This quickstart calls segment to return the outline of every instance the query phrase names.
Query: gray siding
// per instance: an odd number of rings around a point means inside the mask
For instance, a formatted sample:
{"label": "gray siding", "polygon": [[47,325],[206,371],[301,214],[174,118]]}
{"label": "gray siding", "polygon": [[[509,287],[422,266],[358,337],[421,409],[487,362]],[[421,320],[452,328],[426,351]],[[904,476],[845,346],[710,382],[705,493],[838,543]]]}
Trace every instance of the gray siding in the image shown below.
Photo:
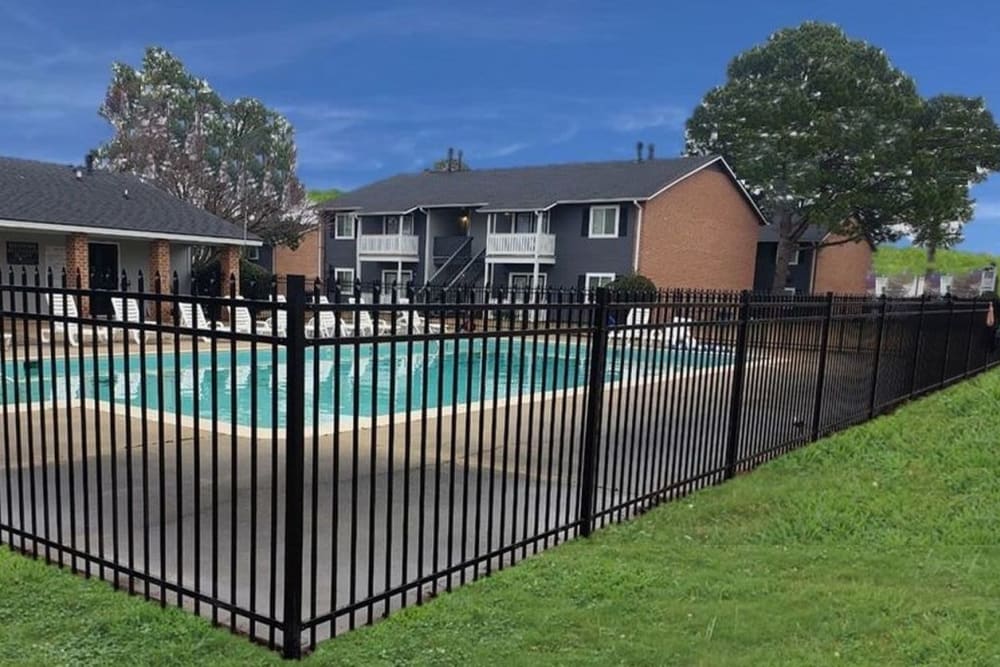
{"label": "gray siding", "polygon": [[611,239],[594,239],[588,237],[590,205],[567,205],[555,207],[550,215],[550,228],[556,235],[555,253],[556,263],[549,270],[549,286],[554,287],[580,287],[585,273],[613,273],[619,276],[632,273],[634,254],[636,208],[632,203],[620,204],[619,237]]}
{"label": "gray siding", "polygon": [[340,268],[356,270],[356,241],[352,239],[335,239],[334,215],[328,215],[324,221],[324,231],[326,235],[323,246],[325,272],[328,276],[334,268]]}

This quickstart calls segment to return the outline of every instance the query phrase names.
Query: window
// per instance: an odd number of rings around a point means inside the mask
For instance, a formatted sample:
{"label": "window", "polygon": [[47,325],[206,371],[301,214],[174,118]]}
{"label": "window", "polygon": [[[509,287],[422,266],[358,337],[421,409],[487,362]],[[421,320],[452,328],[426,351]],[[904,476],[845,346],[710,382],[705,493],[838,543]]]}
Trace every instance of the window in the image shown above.
{"label": "window", "polygon": [[7,241],[6,245],[7,265],[30,265],[35,266],[39,264],[39,243]]}
{"label": "window", "polygon": [[617,237],[619,233],[619,206],[594,206],[590,210],[589,238],[610,238]]}
{"label": "window", "polygon": [[342,292],[349,292],[353,290],[354,282],[354,268],[333,268],[333,277],[335,284],[339,286]]}
{"label": "window", "polygon": [[[386,290],[391,289],[393,285],[397,282],[397,270],[384,270],[382,273],[382,281],[383,289]],[[413,272],[410,270],[403,270],[399,272],[398,284],[401,288],[407,285],[413,280]]]}
{"label": "window", "polygon": [[514,233],[535,233],[536,216],[534,213],[526,212],[522,212],[515,215],[514,229]]}
{"label": "window", "polygon": [[259,261],[260,257],[260,248],[256,246],[250,246],[246,248],[246,258],[250,261],[255,262]]}
{"label": "window", "polygon": [[797,291],[795,287],[784,287],[783,290],[784,294],[792,296],[796,295]]}
{"label": "window", "polygon": [[355,235],[355,218],[354,214],[346,213],[338,213],[335,217],[334,225],[333,226],[335,239],[354,239]]}
{"label": "window", "polygon": [[[413,235],[413,218],[410,214],[406,216],[385,216],[383,220],[383,234],[392,235],[398,234]],[[400,220],[402,220],[402,228],[400,231]]]}
{"label": "window", "polygon": [[796,247],[790,258],[789,263],[790,266],[795,266],[799,265],[801,252],[801,247]]}
{"label": "window", "polygon": [[[509,287],[514,290],[520,290],[531,289],[533,274],[529,273],[510,272],[508,276]],[[544,289],[547,283],[547,274],[538,273],[538,287]]]}
{"label": "window", "polygon": [[587,273],[585,276],[585,288],[589,291],[606,286],[615,280],[616,274],[612,273]]}

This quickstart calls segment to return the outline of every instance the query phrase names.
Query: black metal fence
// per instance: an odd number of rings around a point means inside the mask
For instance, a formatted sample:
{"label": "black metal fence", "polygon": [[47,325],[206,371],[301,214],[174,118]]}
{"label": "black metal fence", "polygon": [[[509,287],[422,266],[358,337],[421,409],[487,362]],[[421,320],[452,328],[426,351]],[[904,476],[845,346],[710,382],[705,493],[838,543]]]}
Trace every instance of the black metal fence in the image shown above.
{"label": "black metal fence", "polygon": [[[640,294],[554,290],[524,293],[466,292],[423,299],[414,291],[393,290],[386,304],[375,287],[370,302],[291,277],[267,299],[210,296],[178,294],[177,284],[123,280],[119,291],[84,289],[79,281],[23,273],[0,282],[2,452],[0,456],[0,542],[160,602],[190,609],[294,657],[316,642],[510,565],[530,554],[755,467],[764,461],[998,363],[992,301],[767,296],[742,293],[676,291]],[[111,303],[111,319],[88,315],[94,299]]]}

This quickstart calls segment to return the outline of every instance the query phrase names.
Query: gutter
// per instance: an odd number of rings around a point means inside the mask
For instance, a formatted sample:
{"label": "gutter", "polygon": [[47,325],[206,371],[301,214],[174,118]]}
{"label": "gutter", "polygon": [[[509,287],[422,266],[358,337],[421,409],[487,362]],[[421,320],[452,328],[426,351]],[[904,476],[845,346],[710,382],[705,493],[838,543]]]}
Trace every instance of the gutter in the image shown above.
{"label": "gutter", "polygon": [[639,269],[640,247],[642,232],[643,208],[639,201],[640,200],[633,200],[633,204],[636,206],[637,212],[636,234],[636,238],[634,246],[633,267],[633,273],[638,273]]}

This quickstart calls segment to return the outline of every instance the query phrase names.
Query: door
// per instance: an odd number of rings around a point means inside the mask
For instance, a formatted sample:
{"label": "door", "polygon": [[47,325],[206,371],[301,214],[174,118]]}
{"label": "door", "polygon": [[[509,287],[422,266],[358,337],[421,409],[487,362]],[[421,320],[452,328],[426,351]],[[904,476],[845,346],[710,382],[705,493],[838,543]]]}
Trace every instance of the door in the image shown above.
{"label": "door", "polygon": [[[117,244],[103,243],[89,243],[89,261],[90,283],[91,289],[104,290],[116,290],[119,285],[119,256],[119,249]],[[112,316],[112,309],[110,296],[96,295],[91,299],[91,313],[96,316]]]}

